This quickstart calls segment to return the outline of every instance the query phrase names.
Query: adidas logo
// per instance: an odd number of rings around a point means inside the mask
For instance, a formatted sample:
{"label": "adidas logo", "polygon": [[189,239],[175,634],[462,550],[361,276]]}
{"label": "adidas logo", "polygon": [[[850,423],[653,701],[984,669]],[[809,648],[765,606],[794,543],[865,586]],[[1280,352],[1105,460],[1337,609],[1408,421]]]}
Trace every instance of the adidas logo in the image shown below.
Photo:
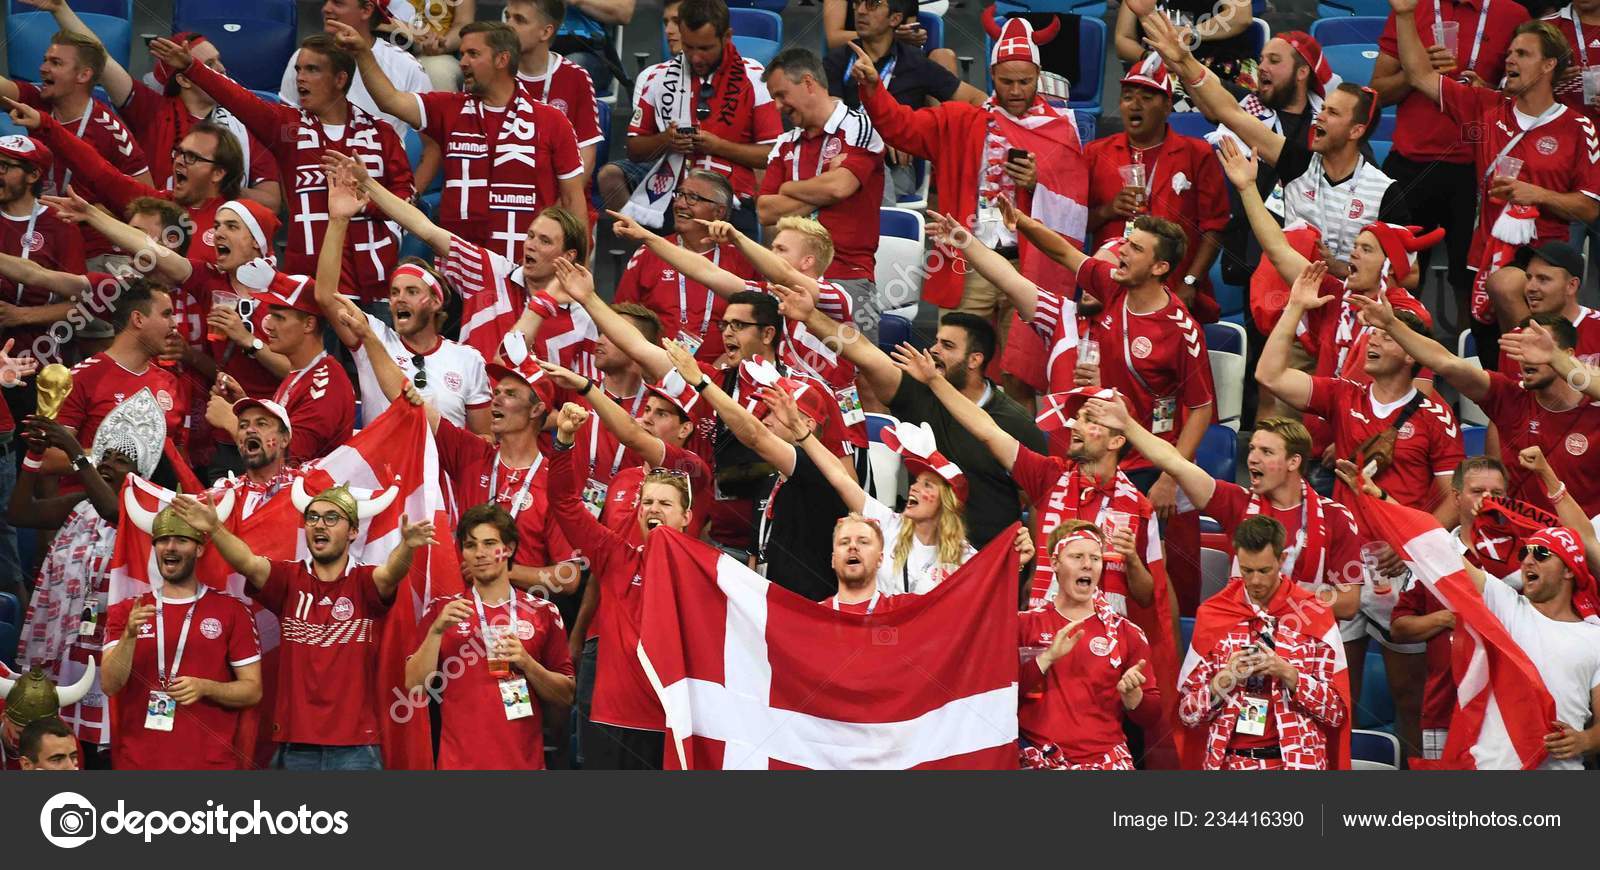
{"label": "adidas logo", "polygon": [[318,603],[318,606],[332,605],[331,599],[327,596],[323,596]]}

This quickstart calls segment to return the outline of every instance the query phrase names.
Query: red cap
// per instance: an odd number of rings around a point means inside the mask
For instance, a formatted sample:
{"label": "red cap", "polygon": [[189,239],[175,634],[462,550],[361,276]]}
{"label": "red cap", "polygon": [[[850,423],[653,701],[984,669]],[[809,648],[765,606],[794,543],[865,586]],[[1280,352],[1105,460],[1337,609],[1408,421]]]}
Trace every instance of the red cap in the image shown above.
{"label": "red cap", "polygon": [[1041,398],[1036,422],[1040,429],[1047,433],[1074,428],[1074,422],[1080,410],[1089,398],[1093,398],[1114,401],[1116,397],[1116,390],[1109,388],[1084,386],[1065,391],[1047,394]]}
{"label": "red cap", "polygon": [[531,388],[537,397],[551,412],[555,412],[555,385],[539,366],[537,359],[530,355],[514,368],[498,363],[486,363],[486,372],[495,382],[508,377],[520,380]]}
{"label": "red cap", "polygon": [[1589,568],[1580,536],[1574,530],[1564,527],[1552,527],[1538,531],[1523,540],[1523,546],[1542,545],[1554,552],[1574,575],[1573,607],[1581,617],[1600,615],[1600,594],[1597,594],[1596,580]]}
{"label": "red cap", "polygon": [[313,280],[306,276],[288,275],[281,272],[274,271],[268,286],[257,298],[268,307],[285,307],[308,314],[322,317],[324,313],[315,298]]}
{"label": "red cap", "polygon": [[1170,99],[1173,95],[1173,87],[1171,78],[1159,54],[1152,52],[1131,68],[1121,80],[1121,84],[1144,87],[1164,94]]}
{"label": "red cap", "polygon": [[1319,43],[1307,33],[1302,31],[1290,31],[1278,34],[1277,38],[1284,40],[1296,51],[1312,71],[1308,84],[1313,92],[1319,95],[1325,95],[1327,88],[1335,76]]}
{"label": "red cap", "polygon": [[53,156],[50,150],[42,143],[27,136],[17,135],[0,136],[0,154],[30,164],[42,174],[48,171],[53,163]]}

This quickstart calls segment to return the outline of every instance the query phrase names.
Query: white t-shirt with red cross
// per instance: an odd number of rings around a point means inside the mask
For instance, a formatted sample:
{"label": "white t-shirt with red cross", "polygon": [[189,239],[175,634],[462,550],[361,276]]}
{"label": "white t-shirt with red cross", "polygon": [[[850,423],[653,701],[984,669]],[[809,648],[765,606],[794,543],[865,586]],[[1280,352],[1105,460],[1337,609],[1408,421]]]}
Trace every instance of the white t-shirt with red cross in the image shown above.
{"label": "white t-shirt with red cross", "polygon": [[[426,384],[418,389],[441,416],[458,426],[465,427],[467,411],[488,407],[491,397],[483,356],[476,348],[441,337],[433,348],[420,354],[405,343],[399,334],[376,317],[367,314],[368,325],[408,380],[415,380],[417,371],[416,358],[422,358]],[[376,419],[390,404],[379,384],[364,344],[359,344],[351,350],[355,361],[365,420]]]}

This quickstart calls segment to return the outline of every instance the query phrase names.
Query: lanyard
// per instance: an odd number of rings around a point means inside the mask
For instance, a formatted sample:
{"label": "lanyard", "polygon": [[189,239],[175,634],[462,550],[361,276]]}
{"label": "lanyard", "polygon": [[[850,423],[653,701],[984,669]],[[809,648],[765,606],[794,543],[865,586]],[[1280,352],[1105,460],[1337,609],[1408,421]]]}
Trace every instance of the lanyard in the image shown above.
{"label": "lanyard", "polygon": [[[76,137],[81,140],[88,122],[94,111],[95,107],[94,100],[91,98],[88,104],[75,132]],[[67,190],[72,177],[72,171],[69,167],[64,173],[57,194],[61,196],[67,196]]]}
{"label": "lanyard", "polygon": [[[526,476],[508,511],[514,520],[522,509],[524,500],[528,493],[532,482],[543,461],[544,457],[541,453],[535,461],[527,470]],[[501,464],[501,451],[497,449],[494,459],[494,467],[490,477],[489,503],[494,503],[497,499],[499,475],[499,468]]]}
{"label": "lanyard", "polygon": [[[707,287],[705,310],[700,330],[696,335],[696,339],[704,340],[709,330],[715,296],[714,291]],[[682,270],[678,270],[678,300],[681,328],[688,315],[687,305],[686,282]],[[720,267],[720,260],[721,246],[717,245],[712,252],[712,262],[714,266]],[[683,246],[680,236],[679,247]]]}
{"label": "lanyard", "polygon": [[[835,139],[834,135],[825,132],[821,139],[816,167],[812,178],[822,174],[828,144]],[[803,149],[802,140],[797,139],[791,163],[791,181],[799,181],[799,165],[801,153]]]}
{"label": "lanyard", "polygon": [[[873,596],[869,601],[865,612],[868,616],[872,614],[880,600],[881,592],[875,588]],[[837,595],[830,599],[830,603],[834,611],[839,611],[840,607]]]}
{"label": "lanyard", "polygon": [[[1473,45],[1467,66],[1462,67],[1463,71],[1475,70],[1486,26],[1491,0],[1482,0],[1482,3],[1475,33]],[[1442,5],[1443,0],[1435,0],[1435,26],[1443,22]]]}
{"label": "lanyard", "polygon": [[[480,636],[487,646],[489,632],[489,626],[486,616],[484,604],[475,586],[471,591],[480,625]],[[513,587],[508,593],[510,623],[511,627],[514,633],[518,625],[516,591]],[[492,654],[492,650],[485,651]]]}
{"label": "lanyard", "polygon": [[[1551,120],[1565,108],[1564,104],[1557,101],[1535,118],[1532,124],[1527,129],[1519,129],[1489,163],[1483,174],[1482,182],[1486,188],[1499,161],[1506,156],[1517,146],[1527,133],[1539,128]],[[1516,123],[1515,108],[1511,119]],[[1520,122],[1516,125],[1520,128]]]}
{"label": "lanyard", "polygon": [[305,367],[294,374],[293,378],[285,382],[275,393],[275,401],[279,404],[287,406],[289,397],[293,395],[293,390],[306,373],[315,367],[327,355],[326,351],[322,351]]}
{"label": "lanyard", "polygon": [[1283,576],[1293,579],[1295,566],[1306,545],[1308,535],[1307,531],[1309,500],[1313,495],[1303,487],[1300,520],[1300,526],[1296,533],[1294,545],[1289,548],[1285,556],[1282,572]]}
{"label": "lanyard", "polygon": [[[44,206],[36,204],[28,220],[20,245],[20,259],[29,261],[31,252],[31,242],[39,214],[44,210]],[[20,307],[23,303],[23,296],[26,288],[24,284],[17,282],[17,297],[16,304]],[[52,293],[51,298],[55,298]]]}
{"label": "lanyard", "polygon": [[[589,453],[589,474],[592,479],[597,462],[598,441],[601,424],[597,414],[591,418]],[[637,418],[639,409],[648,390],[641,386],[633,399],[629,414],[633,418]],[[611,475],[613,479],[618,472],[626,450],[625,446],[619,443],[616,451],[611,470]]]}
{"label": "lanyard", "polygon": [[1129,339],[1130,326],[1127,297],[1124,296],[1122,311],[1122,342],[1124,354],[1124,364],[1129,373],[1146,393],[1155,399],[1155,392],[1138,372],[1133,361]]}
{"label": "lanyard", "polygon": [[[893,54],[892,49],[890,58],[879,72],[878,77],[883,88],[887,90],[890,84],[897,59]],[[847,83],[851,81],[853,74],[854,62],[845,65],[844,80]]]}
{"label": "lanyard", "polygon": [[[184,654],[193,616],[208,588],[201,584],[189,610],[185,615],[177,642],[170,674],[173,679],[177,676],[182,658]],[[169,684],[169,673],[166,665],[164,632],[163,601],[161,596],[158,592],[155,596],[158,672],[158,684],[165,689]]]}
{"label": "lanyard", "polygon": [[1581,56],[1581,67],[1588,68],[1587,47],[1583,32],[1583,26],[1578,12],[1574,6],[1569,5],[1568,9],[1574,29],[1576,42]]}

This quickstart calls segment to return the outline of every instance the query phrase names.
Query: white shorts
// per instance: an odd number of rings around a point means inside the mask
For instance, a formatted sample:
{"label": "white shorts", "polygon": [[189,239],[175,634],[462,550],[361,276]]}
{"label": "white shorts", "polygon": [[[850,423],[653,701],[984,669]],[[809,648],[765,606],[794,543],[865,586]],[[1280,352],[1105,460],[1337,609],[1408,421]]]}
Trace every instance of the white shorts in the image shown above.
{"label": "white shorts", "polygon": [[1442,756],[1442,751],[1445,745],[1449,729],[1422,729],[1422,755],[1425,760],[1439,760]]}
{"label": "white shorts", "polygon": [[1342,619],[1338,621],[1341,640],[1348,643],[1365,637],[1368,620],[1365,614],[1359,611],[1349,619]]}

